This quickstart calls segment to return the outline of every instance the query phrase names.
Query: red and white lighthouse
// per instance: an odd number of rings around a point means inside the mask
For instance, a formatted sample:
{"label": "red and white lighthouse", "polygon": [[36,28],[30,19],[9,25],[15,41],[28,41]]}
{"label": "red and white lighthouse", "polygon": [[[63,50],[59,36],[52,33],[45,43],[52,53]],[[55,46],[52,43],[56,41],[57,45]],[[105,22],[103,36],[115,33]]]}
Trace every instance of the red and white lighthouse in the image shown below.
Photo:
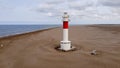
{"label": "red and white lighthouse", "polygon": [[67,12],[64,12],[63,19],[63,39],[60,43],[60,48],[59,49],[64,51],[68,51],[72,49],[73,49],[71,45],[71,41],[69,41],[69,36],[68,32],[69,28],[68,30],[69,26],[69,16]]}

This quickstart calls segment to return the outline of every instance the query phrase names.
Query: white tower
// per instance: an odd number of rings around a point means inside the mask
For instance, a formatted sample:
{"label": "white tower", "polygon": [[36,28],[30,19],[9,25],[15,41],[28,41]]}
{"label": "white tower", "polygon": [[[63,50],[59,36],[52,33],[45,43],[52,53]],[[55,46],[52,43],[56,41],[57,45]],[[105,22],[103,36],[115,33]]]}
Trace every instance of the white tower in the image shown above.
{"label": "white tower", "polygon": [[65,13],[64,11],[63,20],[63,39],[60,44],[60,50],[67,51],[71,50],[72,49],[73,49],[71,45],[71,41],[67,40],[69,39],[68,36],[69,38],[68,33],[69,21],[69,16],[66,11]]}

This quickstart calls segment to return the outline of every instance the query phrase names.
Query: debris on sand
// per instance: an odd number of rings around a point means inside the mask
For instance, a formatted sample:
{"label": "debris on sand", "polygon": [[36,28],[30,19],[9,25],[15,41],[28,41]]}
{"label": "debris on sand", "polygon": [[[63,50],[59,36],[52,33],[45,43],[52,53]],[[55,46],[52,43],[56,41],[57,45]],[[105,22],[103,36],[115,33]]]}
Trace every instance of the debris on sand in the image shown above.
{"label": "debris on sand", "polygon": [[91,55],[97,55],[96,51],[98,50],[92,50]]}

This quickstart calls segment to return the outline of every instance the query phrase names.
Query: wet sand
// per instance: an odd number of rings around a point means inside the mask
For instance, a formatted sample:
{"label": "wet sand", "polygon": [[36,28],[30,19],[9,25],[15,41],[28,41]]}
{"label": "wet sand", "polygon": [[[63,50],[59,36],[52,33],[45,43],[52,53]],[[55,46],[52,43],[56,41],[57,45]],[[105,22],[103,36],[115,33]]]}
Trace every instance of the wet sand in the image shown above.
{"label": "wet sand", "polygon": [[[0,44],[2,44],[5,46],[1,47],[0,48],[0,68],[120,68],[120,25],[115,26],[111,25],[92,25],[90,26],[71,26],[69,31],[70,41],[72,41],[72,45],[76,47],[77,49],[76,51],[68,52],[61,52],[54,49],[57,46],[59,46],[60,42],[62,39],[62,28],[58,28],[50,29],[28,33],[19,35],[2,38],[0,38]],[[90,52],[95,49],[96,50],[98,55],[91,55]]]}

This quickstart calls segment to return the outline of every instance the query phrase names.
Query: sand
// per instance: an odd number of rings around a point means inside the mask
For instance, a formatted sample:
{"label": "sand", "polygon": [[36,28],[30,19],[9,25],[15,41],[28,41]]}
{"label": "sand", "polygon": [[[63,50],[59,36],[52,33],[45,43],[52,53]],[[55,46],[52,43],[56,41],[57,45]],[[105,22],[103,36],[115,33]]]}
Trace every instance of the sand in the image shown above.
{"label": "sand", "polygon": [[[63,52],[55,50],[54,48],[57,46],[59,46],[60,42],[62,39],[62,28],[57,28],[39,31],[29,33],[13,36],[2,38],[0,40],[0,44],[2,44],[5,46],[1,47],[0,48],[0,68],[120,68],[120,25],[116,26],[108,25],[110,26],[104,25],[105,26],[99,25],[93,25],[89,26],[71,26],[69,31],[70,41],[72,41],[72,45],[76,47],[78,49],[75,51],[67,52]],[[95,49],[96,51],[97,49],[97,55],[91,55],[90,52]]]}

